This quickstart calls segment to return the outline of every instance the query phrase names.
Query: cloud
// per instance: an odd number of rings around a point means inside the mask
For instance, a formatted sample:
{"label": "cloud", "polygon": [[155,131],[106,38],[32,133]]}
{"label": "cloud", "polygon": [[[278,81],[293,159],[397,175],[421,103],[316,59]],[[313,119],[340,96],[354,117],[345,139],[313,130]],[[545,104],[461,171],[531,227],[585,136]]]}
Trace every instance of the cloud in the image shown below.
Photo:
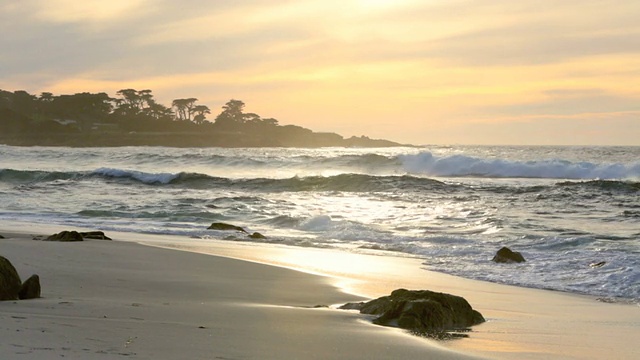
{"label": "cloud", "polygon": [[556,116],[554,121],[575,123],[573,116],[594,116],[637,111],[640,96],[640,1],[618,1],[615,6],[599,0],[536,1],[532,0],[442,1],[410,0],[385,1],[265,0],[209,1],[199,0],[139,0],[123,1],[26,0],[0,3],[0,32],[11,35],[0,37],[0,87],[34,92],[116,91],[123,88],[150,88],[164,104],[178,97],[194,96],[213,108],[233,97],[243,99],[253,111],[320,130],[347,129],[361,136],[359,129],[384,129],[383,134],[409,129],[405,137],[452,129],[473,124],[511,128]]}
{"label": "cloud", "polygon": [[140,13],[146,6],[153,6],[149,0],[111,0],[107,1],[99,0],[84,0],[80,1],[74,0],[33,0],[28,2],[33,4],[32,10],[37,18],[46,21],[58,23],[79,23],[92,24],[111,21],[120,21],[124,18],[132,17]]}

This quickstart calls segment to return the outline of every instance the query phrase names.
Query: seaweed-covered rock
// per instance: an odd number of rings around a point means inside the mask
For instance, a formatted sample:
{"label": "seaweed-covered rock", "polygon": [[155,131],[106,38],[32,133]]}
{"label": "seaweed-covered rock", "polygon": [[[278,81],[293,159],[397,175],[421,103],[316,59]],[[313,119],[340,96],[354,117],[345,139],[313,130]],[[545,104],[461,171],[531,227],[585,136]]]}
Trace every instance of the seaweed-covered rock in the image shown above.
{"label": "seaweed-covered rock", "polygon": [[392,292],[391,295],[372,300],[368,302],[344,304],[341,309],[357,309],[363,314],[380,315],[372,321],[379,325],[403,328],[421,335],[436,337],[441,337],[444,332],[465,330],[471,326],[479,324],[486,321],[478,311],[474,310],[464,298],[449,294],[434,292],[427,290],[413,290],[399,289]]}
{"label": "seaweed-covered rock", "polygon": [[41,293],[41,288],[39,279],[39,275],[34,274],[25,281],[22,285],[18,294],[19,299],[23,300],[24,299],[32,299],[39,298]]}
{"label": "seaweed-covered rock", "polygon": [[492,260],[497,263],[520,263],[526,261],[520,252],[515,252],[507,247],[502,247],[496,254]]}
{"label": "seaweed-covered rock", "polygon": [[247,236],[252,239],[266,239],[266,235],[265,237],[263,234],[256,232],[255,232]]}
{"label": "seaweed-covered rock", "polygon": [[18,296],[21,286],[21,281],[19,275],[14,267],[9,260],[2,256],[0,256],[0,300],[17,300]]}
{"label": "seaweed-covered rock", "polygon": [[43,240],[48,241],[53,241],[68,242],[83,241],[83,237],[79,232],[75,231],[62,231],[62,232],[54,234]]}
{"label": "seaweed-covered rock", "polygon": [[219,222],[214,222],[207,228],[211,230],[232,231],[238,231],[242,232],[247,233],[242,227],[236,226],[231,224]]}
{"label": "seaweed-covered rock", "polygon": [[85,239],[89,239],[108,240],[112,240],[112,239],[108,237],[101,231],[92,231],[88,232],[80,232],[80,235]]}

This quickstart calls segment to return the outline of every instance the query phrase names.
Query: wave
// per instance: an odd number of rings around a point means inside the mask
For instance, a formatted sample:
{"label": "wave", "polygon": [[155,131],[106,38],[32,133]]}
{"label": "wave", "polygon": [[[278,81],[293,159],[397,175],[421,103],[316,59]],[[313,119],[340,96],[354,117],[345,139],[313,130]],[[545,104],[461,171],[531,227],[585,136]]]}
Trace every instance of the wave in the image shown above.
{"label": "wave", "polygon": [[503,159],[495,159],[481,158],[462,155],[455,155],[439,157],[434,155],[430,152],[422,152],[418,154],[398,156],[406,172],[413,174],[422,174],[430,176],[455,177],[519,178],[572,179],[640,179],[640,162],[626,164],[620,163],[609,163],[575,162],[557,159],[525,161],[515,161]]}
{"label": "wave", "polygon": [[68,180],[81,181],[91,179],[97,179],[121,181],[125,183],[135,183],[152,186],[170,186],[197,189],[212,189],[216,188],[227,189],[282,192],[317,191],[369,192],[382,192],[406,189],[417,190],[443,189],[454,185],[448,185],[436,180],[406,175],[400,176],[377,176],[358,174],[342,174],[328,177],[322,176],[294,177],[282,179],[261,178],[233,179],[218,177],[200,173],[185,172],[171,173],[153,173],[134,170],[107,168],[101,168],[91,171],[69,172],[55,172],[4,169],[0,171],[0,182],[23,184],[43,183],[59,180]]}
{"label": "wave", "polygon": [[600,180],[592,180],[590,181],[567,181],[558,183],[557,186],[570,188],[574,187],[578,187],[590,189],[594,189],[611,191],[630,192],[640,192],[640,182],[626,181]]}
{"label": "wave", "polygon": [[[109,168],[100,168],[92,171],[65,172],[29,170],[0,169],[0,183],[23,184],[46,183],[60,181],[78,181],[98,179],[154,186],[170,186],[197,189],[225,189],[284,192],[321,191],[359,192],[389,192],[406,190],[413,191],[455,190],[463,185],[445,183],[431,178],[409,175],[395,175],[379,176],[360,174],[342,174],[331,176],[310,176],[302,177],[296,176],[282,179],[260,178],[233,179],[192,172],[164,173],[155,173],[132,170]],[[512,186],[486,186],[484,190],[499,193],[512,193],[516,194],[533,193],[544,193],[558,187],[633,193],[640,191],[640,182],[621,180],[589,180],[585,181],[562,181],[554,185]]]}
{"label": "wave", "polygon": [[64,172],[32,170],[0,169],[0,182],[5,183],[11,183],[18,184],[23,183],[44,182],[48,182],[60,180],[69,180],[83,176],[85,176],[80,172]]}

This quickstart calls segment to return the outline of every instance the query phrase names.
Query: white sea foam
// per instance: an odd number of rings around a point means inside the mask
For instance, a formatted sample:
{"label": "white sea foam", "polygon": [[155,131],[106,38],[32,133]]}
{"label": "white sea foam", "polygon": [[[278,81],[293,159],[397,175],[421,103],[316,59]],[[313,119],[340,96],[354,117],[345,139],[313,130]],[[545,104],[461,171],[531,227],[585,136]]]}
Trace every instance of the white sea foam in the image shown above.
{"label": "white sea foam", "polygon": [[[605,296],[619,296],[640,301],[640,234],[638,230],[640,184],[632,180],[640,174],[640,148],[433,147],[429,149],[403,148],[379,149],[180,149],[145,147],[84,149],[3,147],[0,180],[3,204],[0,220],[22,220],[60,226],[178,235],[188,242],[191,236],[246,239],[245,235],[206,230],[213,220],[227,222],[267,235],[264,241],[299,246],[335,247],[352,251],[390,251],[423,257],[428,268],[473,278]],[[496,250],[505,245],[523,253],[528,263],[504,267],[490,261]],[[623,181],[561,181],[557,179],[614,179]],[[607,265],[594,269],[588,264],[605,260]]]}
{"label": "white sea foam", "polygon": [[400,155],[399,158],[402,162],[405,170],[409,173],[448,177],[469,176],[504,178],[537,178],[560,179],[636,179],[640,178],[640,161],[627,164],[613,163],[574,162],[557,159],[526,161],[515,161],[511,160],[482,158],[462,155],[437,156],[429,152],[423,152],[418,154]]}
{"label": "white sea foam", "polygon": [[166,173],[150,173],[132,170],[127,170],[108,168],[101,168],[96,170],[92,173],[108,177],[121,178],[129,178],[134,179],[147,184],[152,184],[156,183],[161,184],[167,184],[176,179],[180,174]]}

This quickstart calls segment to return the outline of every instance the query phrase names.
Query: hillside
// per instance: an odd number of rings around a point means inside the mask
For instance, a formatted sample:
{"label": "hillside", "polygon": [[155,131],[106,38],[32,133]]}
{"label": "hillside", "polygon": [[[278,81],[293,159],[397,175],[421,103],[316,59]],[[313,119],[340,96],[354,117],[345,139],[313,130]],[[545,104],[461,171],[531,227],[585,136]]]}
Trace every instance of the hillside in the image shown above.
{"label": "hillside", "polygon": [[174,99],[170,108],[154,101],[151,90],[124,89],[117,92],[117,97],[113,98],[105,93],[80,93],[56,96],[45,92],[37,96],[20,90],[13,92],[0,90],[0,144],[27,146],[76,146],[80,147],[125,146],[215,147],[380,147],[399,146],[400,144],[386,140],[371,139],[366,136],[343,138],[340,134],[317,132],[295,125],[281,125],[275,118],[263,118],[257,114],[244,112],[244,102],[232,99],[223,106],[221,112],[211,121],[207,117],[212,111],[205,105],[198,104],[196,98]]}

